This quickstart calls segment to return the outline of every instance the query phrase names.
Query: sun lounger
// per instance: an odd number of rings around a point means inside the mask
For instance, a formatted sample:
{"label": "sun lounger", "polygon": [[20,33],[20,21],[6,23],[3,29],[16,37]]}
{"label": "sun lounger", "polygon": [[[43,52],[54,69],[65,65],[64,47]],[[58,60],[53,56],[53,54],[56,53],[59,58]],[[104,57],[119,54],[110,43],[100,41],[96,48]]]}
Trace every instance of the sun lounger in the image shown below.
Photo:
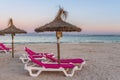
{"label": "sun lounger", "polygon": [[42,53],[37,53],[26,47],[25,48],[25,52],[26,50],[27,54],[23,54],[22,57],[21,55],[19,59],[23,62],[21,63],[28,63],[30,60],[28,56],[32,56],[37,59],[39,60],[43,60],[44,59],[45,61],[46,58],[42,55],[46,55],[53,56],[53,54],[51,53],[44,53],[40,52]]}
{"label": "sun lounger", "polygon": [[[37,58],[37,55],[42,55],[43,56],[47,58],[48,59],[52,60],[54,62],[58,62],[58,61],[54,56],[53,54],[49,53],[37,53],[31,50],[26,47],[25,46],[25,51],[30,55],[32,55],[30,56],[36,55]],[[63,63],[83,63],[84,61],[85,60],[78,58],[74,58],[76,59],[61,59],[60,62]],[[40,56],[38,56],[38,57],[39,57]]]}
{"label": "sun lounger", "polygon": [[12,48],[10,48],[6,47],[3,43],[0,43],[0,53],[2,51],[6,53],[9,53],[10,52]]}
{"label": "sun lounger", "polygon": [[[38,59],[42,60],[42,57],[45,60],[45,59],[48,59],[49,61],[52,61],[52,62],[58,62],[58,60],[55,58],[53,54],[48,54],[48,53],[37,53],[29,49],[27,47],[25,49],[26,52],[31,56],[36,55],[36,57],[38,56]],[[79,70],[81,70],[83,66],[85,64],[85,60],[79,58],[75,58],[75,59],[62,59],[60,60],[61,63],[73,63],[78,66]],[[28,57],[25,59],[22,60],[23,63],[26,63],[29,62],[31,60]],[[27,59],[27,61],[25,61]],[[40,54],[38,55],[38,54]],[[37,55],[36,54],[37,54]],[[40,55],[40,56],[39,56]],[[37,59],[37,58],[36,59]]]}
{"label": "sun lounger", "polygon": [[[78,70],[78,67],[72,64],[66,63],[60,63],[62,64],[54,63],[43,63],[42,61],[38,60],[37,60],[31,56],[29,56],[31,60],[34,64],[32,65],[28,65],[28,63],[24,65],[26,66],[24,67],[26,71],[27,70],[28,71],[30,76],[35,77],[39,75],[42,71],[64,71],[62,72],[66,75],[64,76],[73,76],[75,71]],[[35,70],[35,74],[34,72]]]}

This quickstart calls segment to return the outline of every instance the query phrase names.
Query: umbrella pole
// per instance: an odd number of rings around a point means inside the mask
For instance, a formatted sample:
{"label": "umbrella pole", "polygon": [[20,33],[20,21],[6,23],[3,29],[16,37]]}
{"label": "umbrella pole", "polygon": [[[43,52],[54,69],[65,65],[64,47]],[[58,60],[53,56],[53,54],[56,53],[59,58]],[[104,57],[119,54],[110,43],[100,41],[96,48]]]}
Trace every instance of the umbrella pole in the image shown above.
{"label": "umbrella pole", "polygon": [[11,34],[12,38],[12,58],[14,58],[14,34]]}
{"label": "umbrella pole", "polygon": [[57,39],[57,48],[58,58],[58,62],[60,65],[60,44],[58,36]]}

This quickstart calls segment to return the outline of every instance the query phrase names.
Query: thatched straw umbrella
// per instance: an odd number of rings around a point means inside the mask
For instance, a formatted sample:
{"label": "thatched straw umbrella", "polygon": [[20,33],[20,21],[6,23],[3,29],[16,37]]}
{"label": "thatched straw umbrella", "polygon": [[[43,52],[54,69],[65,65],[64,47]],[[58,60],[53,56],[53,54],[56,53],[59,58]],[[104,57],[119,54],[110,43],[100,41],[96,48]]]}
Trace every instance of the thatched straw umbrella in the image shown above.
{"label": "thatched straw umbrella", "polygon": [[67,12],[62,8],[59,8],[59,10],[57,14],[57,15],[53,21],[47,24],[46,24],[43,26],[35,29],[36,32],[52,31],[56,31],[57,42],[57,46],[58,58],[60,64],[60,47],[59,40],[61,36],[62,38],[62,32],[74,32],[75,31],[79,32],[82,30],[78,27],[76,27],[76,26],[69,23],[68,23],[61,18],[65,18],[66,20],[67,16]]}
{"label": "thatched straw umbrella", "polygon": [[10,18],[8,26],[9,24],[10,26],[9,27],[1,31],[5,34],[11,34],[12,38],[12,56],[14,59],[14,38],[15,34],[27,33],[27,32],[18,28],[16,28],[16,27],[13,23],[12,18]]}

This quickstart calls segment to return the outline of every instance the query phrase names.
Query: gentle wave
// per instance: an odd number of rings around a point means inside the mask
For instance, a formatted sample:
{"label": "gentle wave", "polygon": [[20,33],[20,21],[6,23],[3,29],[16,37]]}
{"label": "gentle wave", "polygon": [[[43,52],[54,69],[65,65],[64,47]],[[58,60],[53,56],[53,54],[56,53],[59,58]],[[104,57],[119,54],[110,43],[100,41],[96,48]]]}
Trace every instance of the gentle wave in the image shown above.
{"label": "gentle wave", "polygon": [[[64,34],[62,38],[60,40],[61,43],[120,43],[120,35],[81,35],[75,34],[76,35],[71,34],[73,35],[68,34]],[[37,34],[31,34],[33,35],[27,34],[29,35],[16,35],[14,38],[15,45],[16,44],[30,44],[45,43],[56,43],[57,39],[56,41],[56,37],[55,34],[39,34],[35,35]],[[0,42],[7,44],[10,44],[11,42],[11,36],[9,35],[5,35],[7,36],[0,36]]]}

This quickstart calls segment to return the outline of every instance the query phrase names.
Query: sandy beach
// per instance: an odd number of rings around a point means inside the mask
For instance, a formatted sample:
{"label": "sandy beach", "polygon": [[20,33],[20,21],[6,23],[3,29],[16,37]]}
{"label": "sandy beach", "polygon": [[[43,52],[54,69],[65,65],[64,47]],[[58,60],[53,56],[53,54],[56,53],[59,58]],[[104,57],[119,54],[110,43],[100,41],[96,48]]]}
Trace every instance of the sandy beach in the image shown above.
{"label": "sandy beach", "polygon": [[[55,54],[56,56],[56,44],[16,44],[15,47],[15,58],[13,58],[12,59],[11,54],[1,53],[0,56],[0,80],[37,80],[120,80],[120,43],[88,43],[72,44],[68,44],[62,43],[61,46],[61,58],[84,58],[86,62],[86,64],[82,70],[80,71],[76,71],[73,77],[65,77],[63,73],[64,72],[43,72],[37,77],[30,77],[27,71],[25,70],[24,69],[24,65],[19,59],[19,58],[21,55],[27,53],[24,51],[24,47],[27,47],[37,52],[51,52]],[[10,45],[6,45],[9,47],[10,47]]]}

